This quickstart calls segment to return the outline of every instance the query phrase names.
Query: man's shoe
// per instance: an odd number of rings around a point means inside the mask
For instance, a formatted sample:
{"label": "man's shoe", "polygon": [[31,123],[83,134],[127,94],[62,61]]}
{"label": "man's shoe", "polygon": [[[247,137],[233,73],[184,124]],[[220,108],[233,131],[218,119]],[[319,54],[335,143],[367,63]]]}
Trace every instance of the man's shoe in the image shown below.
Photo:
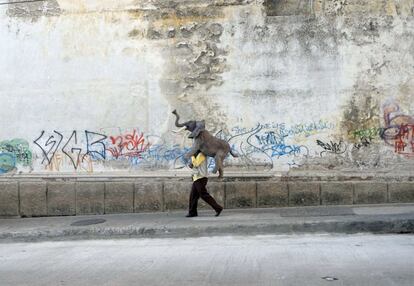
{"label": "man's shoe", "polygon": [[186,217],[196,217],[199,215],[195,214],[187,214]]}
{"label": "man's shoe", "polygon": [[218,217],[221,213],[223,210],[223,208],[219,209],[221,210],[216,211],[216,212],[215,216]]}

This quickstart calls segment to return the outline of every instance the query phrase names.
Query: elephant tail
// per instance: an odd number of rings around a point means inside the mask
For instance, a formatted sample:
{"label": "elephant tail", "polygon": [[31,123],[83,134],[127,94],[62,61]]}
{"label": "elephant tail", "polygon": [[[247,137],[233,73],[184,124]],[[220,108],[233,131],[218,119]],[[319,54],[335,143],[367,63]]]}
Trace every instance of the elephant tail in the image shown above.
{"label": "elephant tail", "polygon": [[231,150],[230,149],[230,154],[234,157],[239,157],[239,155],[233,152],[235,151]]}

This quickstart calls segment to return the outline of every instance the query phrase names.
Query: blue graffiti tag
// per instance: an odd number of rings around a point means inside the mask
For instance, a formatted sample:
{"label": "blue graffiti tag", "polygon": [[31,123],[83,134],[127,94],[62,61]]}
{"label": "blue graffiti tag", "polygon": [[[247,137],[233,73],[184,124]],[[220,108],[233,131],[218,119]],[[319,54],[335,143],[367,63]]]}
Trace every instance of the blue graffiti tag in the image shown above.
{"label": "blue graffiti tag", "polygon": [[14,154],[10,153],[0,153],[0,174],[4,174],[9,172],[13,170],[16,166],[16,157]]}

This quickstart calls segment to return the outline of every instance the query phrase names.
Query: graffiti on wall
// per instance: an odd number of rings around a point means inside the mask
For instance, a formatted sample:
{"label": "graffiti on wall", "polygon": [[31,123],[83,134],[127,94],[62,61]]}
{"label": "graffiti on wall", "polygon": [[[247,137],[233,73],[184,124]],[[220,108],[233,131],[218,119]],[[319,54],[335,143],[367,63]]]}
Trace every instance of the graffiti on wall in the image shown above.
{"label": "graffiti on wall", "polygon": [[388,101],[383,105],[383,109],[385,126],[382,131],[381,136],[385,143],[393,147],[395,153],[407,156],[414,156],[414,117],[403,113],[400,109],[400,106],[396,102],[392,101]]}
{"label": "graffiti on wall", "polygon": [[15,169],[17,165],[30,166],[32,162],[32,152],[30,151],[29,144],[26,140],[22,139],[11,139],[13,140],[0,141],[0,174],[7,173]]}
{"label": "graffiti on wall", "polygon": [[[146,134],[137,127],[132,129],[108,132],[102,131],[96,132],[87,130],[81,131],[60,132],[55,130],[51,132],[42,131],[33,142],[40,156],[41,164],[45,166],[45,170],[58,172],[67,170],[68,165],[76,171],[94,172],[94,165],[104,162],[109,166],[113,161],[125,162],[130,168],[171,169],[181,169],[187,165],[187,160],[184,155],[190,150],[191,144],[184,146],[175,142],[167,142],[163,137],[158,135]],[[220,130],[215,136],[227,140],[234,151],[240,154],[245,165],[265,165],[272,169],[275,163],[286,164],[290,166],[296,166],[299,159],[309,155],[309,150],[307,146],[295,143],[295,138],[306,138],[313,135],[334,128],[333,124],[322,121],[303,124],[289,125],[282,123],[258,123],[254,128],[236,127],[232,128],[230,133],[226,134]],[[209,169],[214,169],[214,160],[210,160]]]}
{"label": "graffiti on wall", "polygon": [[320,140],[316,140],[317,145],[321,147],[324,150],[320,153],[321,157],[324,153],[339,154],[344,154],[347,150],[348,146],[341,140],[339,142],[335,142],[331,140],[329,141],[331,142],[324,142]]}
{"label": "graffiti on wall", "polygon": [[187,163],[187,160],[184,155],[190,151],[190,147],[183,147],[178,144],[172,145],[172,146],[163,142],[159,142],[152,145],[146,152],[142,153],[141,159],[141,164],[148,166],[154,166],[161,167],[167,165],[174,169],[180,169],[185,167]]}
{"label": "graffiti on wall", "polygon": [[269,167],[269,169],[273,169],[276,164],[285,164],[291,167],[296,167],[300,166],[300,160],[307,158],[310,154],[309,147],[304,144],[298,144],[298,138],[302,138],[302,141],[311,136],[334,128],[334,124],[319,120],[321,121],[303,124],[298,124],[290,126],[284,123],[258,123],[255,127],[250,129],[243,127],[235,127],[231,129],[231,134],[226,134],[219,132],[218,137],[227,140],[235,151],[240,154],[242,159],[246,165],[264,165]]}
{"label": "graffiti on wall", "polygon": [[382,128],[378,127],[371,127],[373,128],[363,129],[359,129],[352,131],[353,138],[357,140],[361,140],[362,141],[366,139],[370,141],[379,138],[382,131]]}
{"label": "graffiti on wall", "polygon": [[360,150],[369,146],[373,143],[373,138],[369,137],[363,137],[365,138],[361,138],[359,142],[355,143],[353,147],[354,150]]}
{"label": "graffiti on wall", "polygon": [[42,131],[40,135],[32,142],[40,149],[42,156],[42,164],[45,164],[47,168],[51,168],[59,171],[59,167],[66,159],[72,164],[74,169],[76,170],[91,158],[97,160],[106,158],[105,141],[107,136],[103,134],[86,130],[80,136],[77,131],[73,131],[65,136],[62,132],[54,131],[46,134],[46,131]]}
{"label": "graffiti on wall", "polygon": [[89,155],[86,155],[82,156],[82,159],[77,161],[75,166],[73,163],[74,162],[73,157],[67,156],[69,155],[62,153],[59,152],[55,153],[50,162],[50,163],[45,164],[45,170],[53,172],[59,172],[64,171],[66,166],[71,166],[74,170],[79,171],[84,171],[89,173],[93,173],[94,170],[93,165],[93,161]]}
{"label": "graffiti on wall", "polygon": [[[352,131],[354,141],[326,139],[335,125],[331,123],[322,121],[311,123],[290,125],[283,123],[258,123],[252,128],[236,126],[229,132],[220,131],[214,136],[228,141],[233,150],[241,157],[225,160],[228,164],[240,167],[254,168],[259,167],[264,170],[273,170],[276,166],[299,167],[307,163],[307,159],[320,157],[329,154],[345,157],[355,150],[362,154],[364,149],[375,143],[380,143],[381,137],[398,154],[410,156],[414,155],[414,118],[400,112],[399,106],[395,104],[384,105],[384,118],[386,124],[384,128],[373,127],[366,129],[359,129]],[[184,155],[189,151],[191,144],[190,140],[183,146],[178,138],[150,134],[146,134],[138,128],[130,128],[117,131],[75,131],[41,131],[33,141],[35,161],[42,164],[47,171],[61,172],[71,170],[82,172],[92,172],[108,168],[115,170],[119,167],[133,169],[177,169],[186,168],[187,160]],[[25,140],[0,141],[0,173],[5,173],[15,169],[17,165],[30,165],[33,160],[29,145]],[[214,159],[209,165],[210,169],[214,167]],[[376,149],[372,149],[365,152],[371,152]]]}
{"label": "graffiti on wall", "polygon": [[352,135],[355,142],[353,146],[353,149],[360,150],[367,147],[371,145],[374,141],[379,139],[383,129],[379,127],[371,127],[373,128],[362,129],[358,129],[351,132]]}
{"label": "graffiti on wall", "polygon": [[187,161],[183,156],[189,151],[190,147],[184,147],[178,144],[172,144],[164,140],[161,136],[139,132],[137,128],[130,131],[119,133],[122,135],[109,136],[107,142],[107,156],[108,160],[126,160],[133,167],[140,167],[148,169],[170,169],[168,168],[179,169],[183,168],[187,165]]}
{"label": "graffiti on wall", "polygon": [[137,128],[109,135],[102,131],[97,132],[86,130],[82,132],[77,131],[65,132],[56,131],[50,132],[42,131],[40,134],[33,142],[40,152],[41,156],[41,164],[49,171],[63,171],[69,164],[75,171],[82,171],[93,172],[93,165],[97,163],[105,161],[109,162],[114,161],[126,161],[131,167],[182,168],[186,165],[186,160],[183,155],[188,152],[189,148],[178,145],[168,145],[160,136],[152,135],[146,135]]}
{"label": "graffiti on wall", "polygon": [[[316,122],[293,124],[295,125],[290,126],[285,123],[271,122],[273,123],[258,123],[255,128],[258,126],[263,130],[277,130],[277,133],[281,135],[286,137],[291,136],[303,136],[308,137],[316,134],[320,132],[332,129],[335,127],[335,124],[322,120]],[[233,134],[239,134],[247,132],[251,129],[244,127],[235,126],[231,130]]]}
{"label": "graffiti on wall", "polygon": [[136,131],[138,130],[133,128],[132,132],[127,132],[124,134],[116,136],[109,136],[109,143],[106,149],[115,159],[122,158],[141,158],[142,154],[150,148],[150,143],[146,139],[143,132]]}

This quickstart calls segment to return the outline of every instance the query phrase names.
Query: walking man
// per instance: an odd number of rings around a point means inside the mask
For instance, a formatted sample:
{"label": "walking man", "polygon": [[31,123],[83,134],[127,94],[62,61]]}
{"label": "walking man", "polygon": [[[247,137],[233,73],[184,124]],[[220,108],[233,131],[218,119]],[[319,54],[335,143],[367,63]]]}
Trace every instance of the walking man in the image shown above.
{"label": "walking man", "polygon": [[216,211],[215,216],[219,216],[223,209],[207,191],[206,187],[208,180],[207,176],[208,176],[207,158],[199,149],[196,154],[191,157],[191,162],[189,166],[193,169],[193,173],[192,177],[193,181],[192,189],[190,194],[189,203],[189,211],[186,217],[194,217],[198,216],[197,209],[198,201],[200,197]]}

